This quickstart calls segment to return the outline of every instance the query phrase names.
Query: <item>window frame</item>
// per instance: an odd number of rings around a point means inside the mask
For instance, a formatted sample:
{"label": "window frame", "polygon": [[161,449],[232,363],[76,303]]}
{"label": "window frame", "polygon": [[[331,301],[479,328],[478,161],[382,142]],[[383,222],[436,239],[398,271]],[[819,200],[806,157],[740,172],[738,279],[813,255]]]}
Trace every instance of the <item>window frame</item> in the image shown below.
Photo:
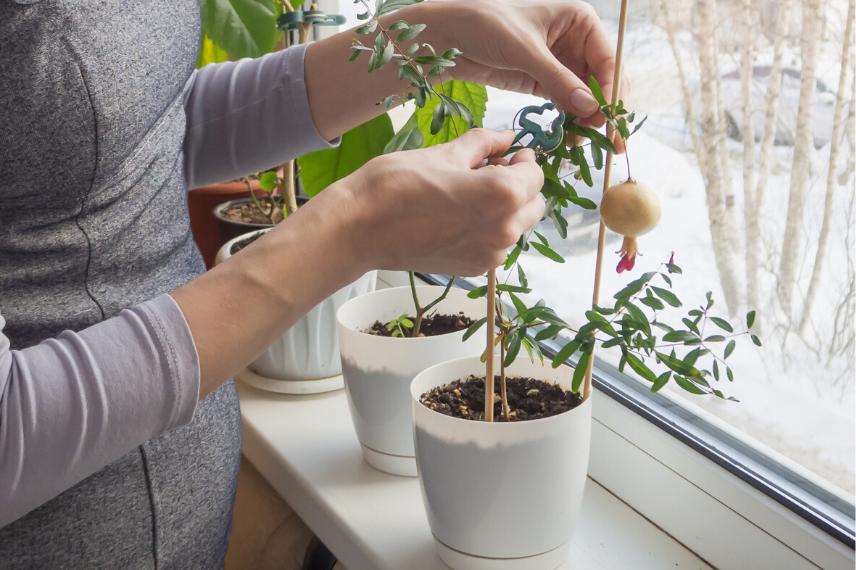
{"label": "window frame", "polygon": [[[854,568],[854,529],[853,506],[800,471],[741,440],[737,435],[686,408],[662,394],[654,393],[607,362],[595,358],[593,384],[596,394],[593,404],[592,449],[588,474],[611,492],[711,564],[718,567],[742,567],[754,560],[758,567],[815,568]],[[404,273],[383,272],[382,281],[393,286],[408,284]],[[446,285],[448,277],[421,273],[417,276],[427,284]],[[559,347],[554,343],[541,343],[545,356],[554,356]],[[457,286],[471,291],[476,285],[464,279],[456,279]],[[668,493],[657,492],[657,486],[667,486]],[[616,469],[615,457],[621,457],[620,469]]]}

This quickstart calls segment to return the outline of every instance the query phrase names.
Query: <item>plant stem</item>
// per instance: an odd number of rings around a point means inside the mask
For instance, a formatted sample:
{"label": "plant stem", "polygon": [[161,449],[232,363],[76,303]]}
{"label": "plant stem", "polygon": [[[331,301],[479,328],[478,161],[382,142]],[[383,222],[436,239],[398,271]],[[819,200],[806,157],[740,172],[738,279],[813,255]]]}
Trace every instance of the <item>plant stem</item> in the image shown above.
{"label": "plant stem", "polygon": [[506,422],[510,421],[510,413],[507,395],[507,388],[505,364],[505,352],[506,354],[505,342],[502,342],[500,349],[501,354],[500,359],[500,377],[501,405],[503,418]]}
{"label": "plant stem", "polygon": [[412,337],[417,337],[421,330],[422,319],[424,312],[420,305],[415,282],[415,272],[409,271],[408,275],[412,298],[414,303],[415,319],[413,328],[410,335]]}
{"label": "plant stem", "polygon": [[253,189],[248,177],[243,177],[242,180],[246,183],[251,201],[254,205],[262,214],[271,219],[273,210],[273,204],[271,207],[271,211],[269,212],[264,208],[255,193],[254,189]]}

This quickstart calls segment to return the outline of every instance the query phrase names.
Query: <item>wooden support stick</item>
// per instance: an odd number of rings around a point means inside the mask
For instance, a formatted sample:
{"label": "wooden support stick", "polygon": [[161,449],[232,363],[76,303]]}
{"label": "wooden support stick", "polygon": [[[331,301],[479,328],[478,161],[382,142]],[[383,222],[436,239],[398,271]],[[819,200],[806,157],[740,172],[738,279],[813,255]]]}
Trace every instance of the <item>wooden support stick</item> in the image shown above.
{"label": "wooden support stick", "polygon": [[485,401],[484,420],[488,422],[494,422],[494,354],[496,310],[496,269],[491,269],[488,274],[487,304],[486,339],[486,350]]}
{"label": "wooden support stick", "polygon": [[[626,26],[629,0],[621,0],[618,36],[615,60],[615,65],[611,95],[611,104],[616,103],[620,95],[624,38]],[[593,306],[598,304],[600,291],[606,228],[602,220],[599,225],[596,262],[592,300]],[[594,347],[589,359],[583,386],[583,399],[587,399],[591,393],[592,376],[594,359]],[[610,188],[610,179],[613,154],[607,149],[603,180],[603,194]],[[613,141],[613,128],[607,123],[607,137]]]}

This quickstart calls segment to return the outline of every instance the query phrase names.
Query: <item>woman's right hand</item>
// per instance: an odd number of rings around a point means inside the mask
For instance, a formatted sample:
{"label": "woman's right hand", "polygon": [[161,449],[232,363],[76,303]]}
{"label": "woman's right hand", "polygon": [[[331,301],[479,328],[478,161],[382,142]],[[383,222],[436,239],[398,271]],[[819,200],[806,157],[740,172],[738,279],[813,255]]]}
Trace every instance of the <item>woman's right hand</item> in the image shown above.
{"label": "woman's right hand", "polygon": [[497,132],[481,129],[473,129],[450,143],[429,148],[389,154],[373,159],[353,174],[337,182],[318,197],[332,200],[330,204],[315,204],[319,207],[349,207],[357,218],[358,249],[372,268],[416,270],[463,276],[479,275],[503,262],[509,247],[542,218],[546,206],[539,193],[544,177],[532,151],[527,149],[518,152],[509,160],[501,159],[513,141],[513,131]]}

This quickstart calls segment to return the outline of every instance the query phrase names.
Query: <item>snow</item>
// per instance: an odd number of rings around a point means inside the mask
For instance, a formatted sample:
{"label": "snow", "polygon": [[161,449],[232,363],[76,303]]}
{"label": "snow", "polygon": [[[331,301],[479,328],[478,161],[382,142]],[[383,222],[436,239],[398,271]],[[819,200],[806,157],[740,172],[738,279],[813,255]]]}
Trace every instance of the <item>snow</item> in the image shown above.
{"label": "snow", "polygon": [[[762,306],[756,307],[765,347],[758,349],[746,337],[729,360],[736,375],[733,384],[724,379],[718,387],[741,401],[737,403],[687,395],[679,389],[668,387],[665,392],[703,415],[718,418],[744,433],[755,446],[811,471],[837,493],[853,501],[856,446],[855,379],[852,351],[831,357],[827,354],[832,342],[832,317],[849,284],[848,267],[852,267],[852,180],[838,191],[829,249],[807,341],[793,331],[785,334],[786,320],[775,293],[775,274],[786,213],[792,146],[775,146],[762,223],[764,269],[761,274]],[[704,185],[687,133],[681,95],[665,35],[652,26],[639,25],[629,36],[626,67],[633,89],[630,107],[650,117],[644,128],[630,140],[629,153],[633,177],[657,190],[663,205],[663,220],[654,231],[640,239],[641,256],[632,275],[616,275],[618,236],[610,236],[605,257],[602,298],[607,299],[631,279],[667,260],[672,250],[685,273],[675,277],[675,289],[687,305],[702,303],[706,291],[712,291],[716,299],[723,300],[715,267],[708,224]],[[573,236],[562,242],[548,224],[543,226],[552,246],[568,260],[562,265],[526,253],[521,258],[534,291],[573,323],[590,305],[595,261],[596,217],[569,210]],[[807,198],[801,245],[800,280],[794,303],[800,309],[815,258],[825,192],[829,145],[813,150],[811,185]],[[491,90],[485,126],[507,128],[516,110],[536,99]],[[828,45],[821,48],[824,81],[833,89],[837,88],[837,56]],[[732,182],[741,200],[741,143],[728,141],[733,167]],[[614,182],[627,176],[622,157],[614,162]],[[784,103],[781,113],[796,115],[796,102]],[[685,33],[680,37],[692,58],[690,37]],[[737,203],[738,228],[742,230],[742,204]],[[742,324],[745,306],[730,321]],[[735,253],[740,269],[744,263],[742,250]],[[842,148],[840,171],[850,149]],[[697,78],[690,58],[686,73]],[[595,180],[594,198],[600,194],[600,180]],[[598,356],[618,360],[602,350]]]}

